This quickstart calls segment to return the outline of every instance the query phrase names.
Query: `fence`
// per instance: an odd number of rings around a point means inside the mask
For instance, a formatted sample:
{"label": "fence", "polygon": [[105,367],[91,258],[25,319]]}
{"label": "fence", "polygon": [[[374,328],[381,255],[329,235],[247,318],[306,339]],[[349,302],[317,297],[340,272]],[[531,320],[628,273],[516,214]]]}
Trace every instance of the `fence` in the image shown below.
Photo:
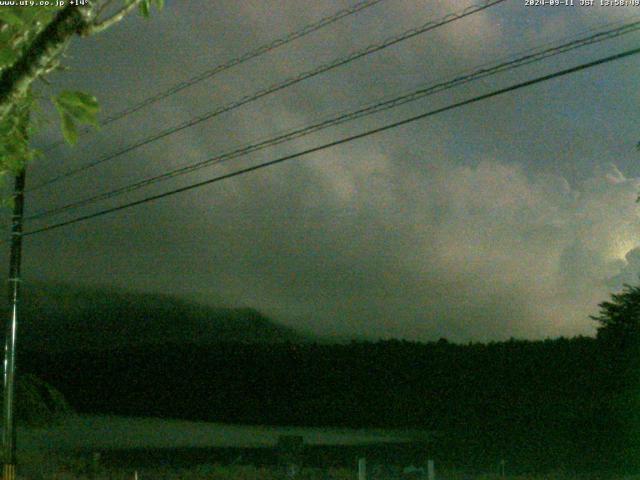
{"label": "fence", "polygon": [[[474,478],[474,475],[451,474],[444,463],[438,472],[434,459],[430,458],[428,444],[411,442],[402,444],[333,445],[306,445],[303,436],[280,436],[274,447],[198,449],[114,450],[76,452],[75,458],[71,451],[67,458],[53,466],[43,469],[35,476],[24,474],[22,478],[52,479],[135,480],[203,480],[207,479],[238,480],[445,480]],[[501,461],[492,472],[492,478],[505,477],[505,462]],[[20,471],[24,472],[27,462],[21,462]]]}

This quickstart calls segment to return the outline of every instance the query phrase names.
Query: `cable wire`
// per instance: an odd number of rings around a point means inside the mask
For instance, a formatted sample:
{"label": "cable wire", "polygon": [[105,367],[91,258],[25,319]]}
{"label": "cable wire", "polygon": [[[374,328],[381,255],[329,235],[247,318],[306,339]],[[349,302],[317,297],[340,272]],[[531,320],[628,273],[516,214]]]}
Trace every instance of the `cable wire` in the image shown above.
{"label": "cable wire", "polygon": [[25,232],[24,237],[48,231],[91,219],[174,195],[238,176],[304,156],[382,132],[448,111],[530,86],[611,62],[639,54],[639,47],[570,68],[562,70],[474,97],[373,129],[314,147],[269,161],[178,188],[106,209],[47,226]]}
{"label": "cable wire", "polygon": [[482,67],[474,70],[470,73],[460,75],[450,80],[416,90],[412,92],[329,118],[317,123],[282,134],[275,137],[245,146],[190,165],[183,166],[127,185],[61,206],[35,213],[25,218],[26,221],[44,218],[104,200],[110,199],[132,191],[213,165],[236,158],[337,125],[377,113],[480,79],[523,66],[582,47],[614,38],[640,30],[640,20],[556,46],[538,51],[506,61],[490,67]]}
{"label": "cable wire", "polygon": [[26,190],[31,192],[92,168],[98,165],[178,132],[262,98],[308,79],[352,62],[358,59],[377,52],[396,44],[447,24],[466,17],[501,3],[507,0],[485,0],[484,2],[466,8],[458,13],[451,13],[437,20],[428,22],[418,27],[406,31],[398,35],[389,38],[380,43],[374,44],[303,73],[272,85],[235,101],[149,136],[139,141],[87,164],[67,171],[33,187]]}
{"label": "cable wire", "polygon": [[[165,90],[148,97],[133,105],[112,114],[99,122],[103,126],[115,122],[148,106],[175,94],[198,83],[211,78],[222,72],[286,45],[294,41],[321,29],[337,21],[380,3],[385,0],[364,0],[350,7],[341,10],[266,44],[260,46],[254,49],[207,70],[189,79],[174,85]],[[43,152],[48,152],[65,143],[62,139],[43,148]],[[89,128],[80,130],[79,135],[81,136],[93,131]]]}

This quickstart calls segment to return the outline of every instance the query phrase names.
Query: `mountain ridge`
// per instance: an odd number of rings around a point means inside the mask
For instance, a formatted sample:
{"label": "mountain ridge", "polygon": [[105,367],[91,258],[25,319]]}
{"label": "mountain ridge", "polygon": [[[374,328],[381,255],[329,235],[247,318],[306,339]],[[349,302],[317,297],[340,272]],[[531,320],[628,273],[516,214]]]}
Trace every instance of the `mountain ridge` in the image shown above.
{"label": "mountain ridge", "polygon": [[[123,291],[110,288],[88,287],[78,287],[65,284],[40,284],[26,285],[20,306],[19,347],[25,350],[42,350],[51,352],[75,350],[103,350],[169,344],[200,345],[204,346],[228,342],[257,343],[305,342],[309,340],[308,336],[280,324],[252,308],[213,307],[164,294]],[[8,313],[8,304],[4,301],[2,307],[3,312]]]}

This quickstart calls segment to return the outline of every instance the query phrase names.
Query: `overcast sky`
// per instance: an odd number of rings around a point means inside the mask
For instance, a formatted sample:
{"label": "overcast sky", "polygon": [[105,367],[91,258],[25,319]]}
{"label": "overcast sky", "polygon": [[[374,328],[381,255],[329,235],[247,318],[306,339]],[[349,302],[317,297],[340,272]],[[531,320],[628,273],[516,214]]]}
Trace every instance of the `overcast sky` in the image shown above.
{"label": "overcast sky", "polygon": [[[431,340],[443,337],[456,341],[594,334],[594,322],[587,317],[623,282],[637,282],[640,257],[640,220],[635,200],[640,188],[639,118],[640,58],[632,57],[449,112],[292,161],[138,207],[26,238],[23,274],[26,281],[56,281],[171,293],[215,305],[252,306],[289,325],[318,333]],[[404,93],[546,44],[553,44],[602,26],[640,16],[640,7],[525,6],[524,0],[508,1],[308,80],[28,195],[27,212],[33,213],[219,154],[372,102]],[[105,116],[355,2],[336,0],[168,1],[165,10],[146,21],[136,15],[96,38],[76,39],[67,54],[70,71],[53,75],[51,91],[81,88],[98,96]],[[76,148],[60,147],[31,165],[27,181],[32,186],[156,132],[358,49],[475,3],[464,0],[387,0],[273,52],[222,73],[82,138]],[[187,184],[321,144],[520,81],[638,46],[639,34],[631,34],[415,102],[408,105],[194,173],[100,204],[31,224],[36,227]],[[44,146],[61,136],[56,123],[43,127],[37,143]]]}

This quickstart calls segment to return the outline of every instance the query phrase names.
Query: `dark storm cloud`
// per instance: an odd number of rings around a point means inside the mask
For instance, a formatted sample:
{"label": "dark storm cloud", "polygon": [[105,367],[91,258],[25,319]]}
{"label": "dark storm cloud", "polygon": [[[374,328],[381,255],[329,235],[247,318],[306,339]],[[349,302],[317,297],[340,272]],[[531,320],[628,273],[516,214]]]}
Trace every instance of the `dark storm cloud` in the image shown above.
{"label": "dark storm cloud", "polygon": [[[131,210],[28,239],[24,266],[28,277],[171,292],[215,303],[251,305],[292,325],[323,333],[430,339],[444,336],[457,340],[591,333],[594,329],[587,317],[607,294],[608,280],[633,264],[625,255],[635,246],[640,228],[635,202],[639,171],[620,172],[617,167],[631,165],[631,154],[618,146],[632,142],[629,95],[636,95],[638,84],[631,61],[607,69],[611,92],[604,93],[598,82],[602,72],[524,91],[285,164]],[[182,132],[95,170],[94,175],[57,185],[65,193],[35,192],[31,211],[144,177],[177,167],[384,96],[393,95],[508,54],[597,24],[599,19],[587,15],[533,14],[520,5],[506,4],[382,53]],[[56,77],[58,87],[80,86],[96,93],[110,112],[233,55],[337,9],[339,4],[316,2],[235,2],[224,5],[190,1],[188,8],[175,2],[149,22],[133,18],[106,35],[73,45],[73,72]],[[389,0],[372,10],[284,50],[203,83],[103,131],[73,151],[64,149],[32,168],[35,179],[114,150],[163,126],[171,125],[322,62],[465,5],[454,0],[437,4]],[[580,58],[573,57],[543,68],[530,68],[352,125],[342,126],[248,158],[174,180],[173,187],[315,145],[525,77]],[[527,35],[513,37],[513,25],[523,24]],[[167,185],[151,188],[140,195],[166,189]],[[599,117],[588,117],[596,104]]]}

